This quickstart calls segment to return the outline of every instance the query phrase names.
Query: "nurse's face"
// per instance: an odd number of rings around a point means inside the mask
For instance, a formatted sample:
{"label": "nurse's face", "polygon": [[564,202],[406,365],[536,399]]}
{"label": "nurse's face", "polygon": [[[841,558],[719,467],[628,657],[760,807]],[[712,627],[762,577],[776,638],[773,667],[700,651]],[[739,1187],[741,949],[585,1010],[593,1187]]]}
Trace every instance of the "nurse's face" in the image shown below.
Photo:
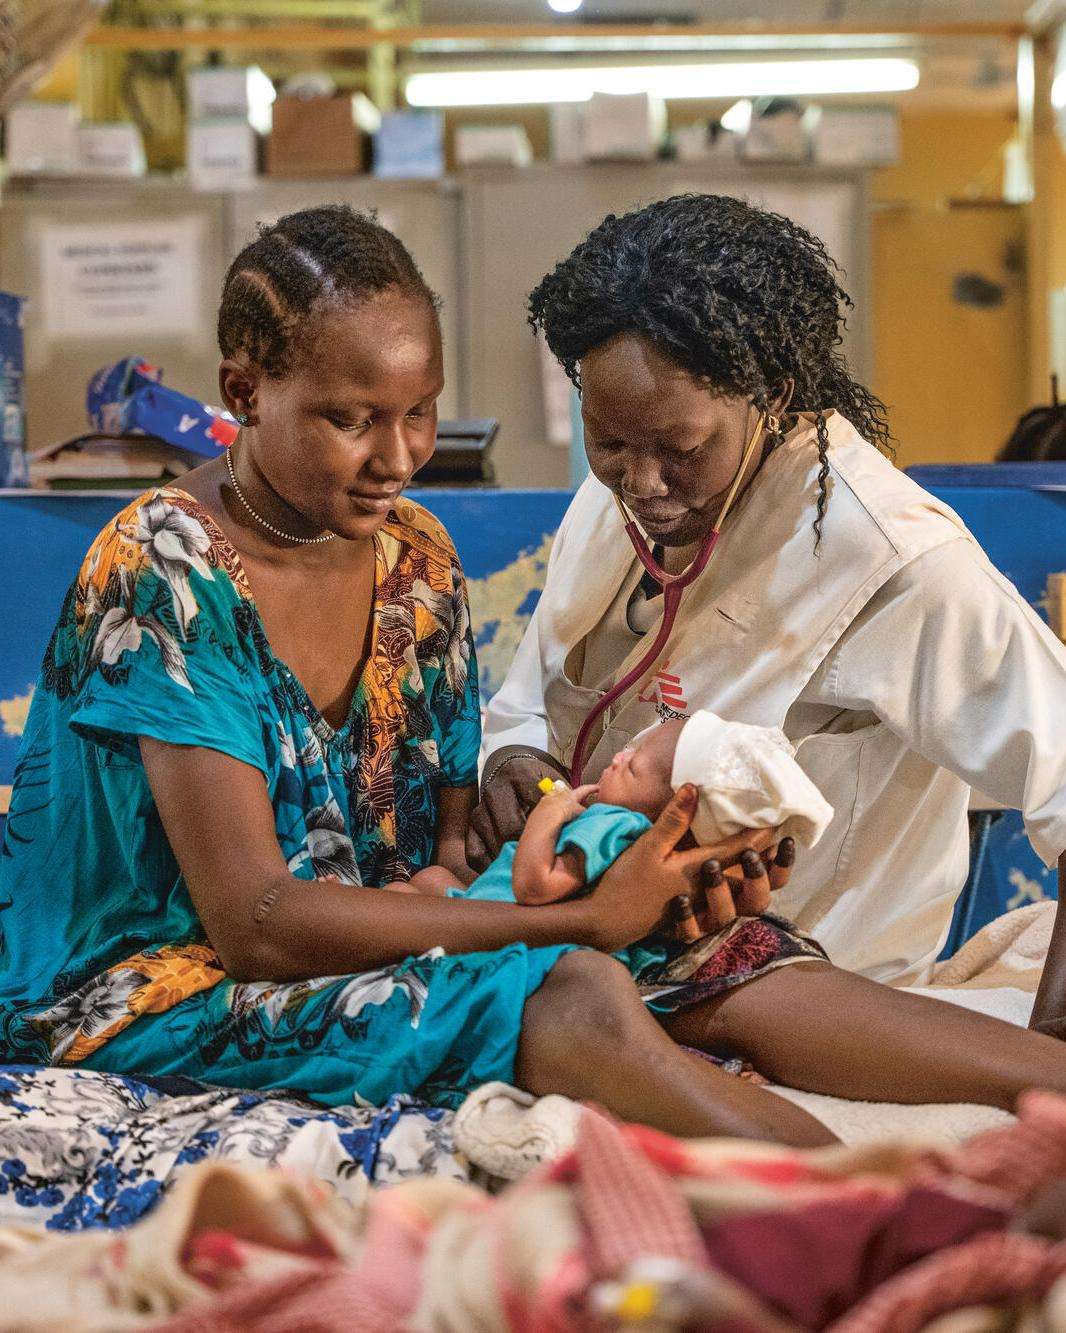
{"label": "nurse's face", "polygon": [[[653,542],[666,546],[687,546],[705,538],[713,528],[760,416],[749,398],[715,394],[644,339],[635,335],[620,335],[587,353],[580,363],[586,455],[593,474],[624,501]],[[760,466],[762,451],[757,445],[748,464],[743,486]]]}

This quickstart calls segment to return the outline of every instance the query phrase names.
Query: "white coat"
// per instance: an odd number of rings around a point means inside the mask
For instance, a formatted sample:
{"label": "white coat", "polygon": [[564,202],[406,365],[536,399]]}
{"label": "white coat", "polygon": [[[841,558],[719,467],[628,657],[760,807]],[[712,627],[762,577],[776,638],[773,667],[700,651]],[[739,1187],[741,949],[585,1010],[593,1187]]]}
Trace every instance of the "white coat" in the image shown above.
{"label": "white coat", "polygon": [[[967,807],[971,784],[1006,807],[1024,810],[1030,840],[1048,865],[1066,849],[1066,650],[1010,584],[993,568],[956,513],[902,474],[839,415],[829,416],[830,497],[819,551],[813,531],[819,467],[813,418],[804,418],[767,460],[727,519],[712,563],[686,594],[662,663],[613,708],[605,733],[586,765],[584,780],[593,781],[612,753],[658,717],[707,708],[729,719],[782,727],[798,749],[798,760],[835,809],[834,821],[816,848],[803,854],[774,908],[817,937],[837,964],[881,980],[920,984],[943,944],[968,867]],[[580,725],[601,692],[581,680],[580,665],[623,587],[636,581],[635,558],[608,490],[591,477],[573,499],[553,545],[544,594],[486,722],[486,753],[512,743],[542,748],[568,763]],[[654,626],[613,673],[617,679],[651,644]]]}

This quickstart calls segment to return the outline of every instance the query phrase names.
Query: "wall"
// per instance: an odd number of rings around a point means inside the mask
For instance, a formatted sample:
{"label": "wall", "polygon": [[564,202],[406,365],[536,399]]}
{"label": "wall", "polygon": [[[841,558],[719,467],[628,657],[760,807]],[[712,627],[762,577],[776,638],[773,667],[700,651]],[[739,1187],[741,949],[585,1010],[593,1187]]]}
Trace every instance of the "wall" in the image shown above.
{"label": "wall", "polygon": [[[1049,395],[1049,376],[1053,371],[1058,373],[1061,399],[1066,382],[1066,299],[1060,300],[1056,320],[1052,318],[1052,293],[1066,297],[1066,139],[1058,130],[1051,106],[1051,90],[1055,69],[1052,43],[1037,44],[1035,65],[1036,99],[1033,148],[1035,199],[1029,210],[1029,254],[1028,277],[1031,358],[1029,381],[1030,393],[1034,401],[1047,402]],[[1066,51],[1058,64],[1066,71]]]}
{"label": "wall", "polygon": [[[547,270],[609,212],[685,191],[737,193],[784,213],[815,230],[850,268],[859,300],[848,351],[869,371],[865,289],[867,224],[864,183],[859,173],[703,164],[605,164],[571,168],[538,163],[527,171],[476,169],[443,184],[375,180],[365,177],[315,182],[262,179],[252,190],[216,194],[191,192],[181,181],[159,177],[143,182],[108,182],[105,187],[69,182],[12,187],[4,197],[0,241],[0,287],[28,295],[26,331],[28,434],[32,450],[84,431],[84,385],[100,366],[136,352],[166,369],[167,382],[209,402],[218,392],[213,310],[227,261],[253,233],[253,221],[326,200],[347,199],[358,207],[378,207],[382,220],[410,245],[434,288],[442,294],[447,386],[440,405],[444,415],[491,416],[502,423],[494,458],[501,485],[522,487],[567,486],[570,474],[568,442],[549,444],[542,385],[542,361],[524,315],[529,291]],[[46,229],[93,223],[106,229],[115,217],[141,234],[151,232],[155,218],[180,215],[210,216],[195,263],[199,272],[198,329],[177,334],[152,325],[133,337],[105,337],[102,327],[75,340],[60,327],[47,336],[44,262]]]}
{"label": "wall", "polygon": [[[872,388],[887,402],[901,465],[990,460],[1030,403],[1029,342],[1023,262],[1027,224],[1026,209],[1001,205],[1003,150],[1016,131],[1014,115],[1002,110],[922,109],[901,115],[901,162],[870,175],[873,202],[870,291],[874,354]],[[538,159],[549,152],[548,117],[542,109],[520,107],[448,113],[446,138],[451,152],[456,128],[461,124],[516,123],[525,127]],[[980,309],[961,304],[952,298],[952,281],[958,272],[976,272],[1006,287],[1002,305]],[[1054,230],[1059,285],[1066,285],[1066,172],[1048,172],[1045,194],[1056,191],[1061,224]],[[675,103],[670,106],[671,123],[675,128],[721,112],[720,104]]]}
{"label": "wall", "polygon": [[[888,403],[900,463],[990,461],[1029,403],[1027,307],[1023,264],[1027,221],[1024,209],[993,202],[1001,187],[1003,149],[1016,128],[1008,115],[995,113],[927,112],[903,116],[901,162],[872,176],[872,285],[875,369],[872,388]],[[1005,287],[1002,304],[986,309],[963,305],[952,298],[952,281],[958,272],[976,272]]]}
{"label": "wall", "polygon": [[[874,362],[871,386],[888,404],[900,465],[991,460],[1026,408],[1047,398],[1047,312],[1029,311],[1024,264],[1035,219],[1043,236],[1047,287],[1066,287],[1066,160],[1056,139],[1048,132],[1042,139],[1043,169],[1037,172],[1038,199],[1029,208],[1002,205],[1003,152],[1017,130],[1013,111],[986,106],[969,109],[913,109],[901,114],[901,159],[898,165],[871,174],[872,217],[869,292]],[[450,153],[460,124],[517,123],[525,128],[538,160],[549,153],[548,115],[543,109],[519,107],[449,112],[446,136]],[[975,272],[1004,287],[1003,302],[983,309],[961,304],[952,295],[953,279],[960,272]],[[669,106],[674,128],[722,112],[721,103],[676,102]]]}
{"label": "wall", "polygon": [[[1046,286],[1033,298],[1028,316],[1024,276],[1007,268],[1025,250],[1027,210],[991,206],[949,207],[951,199],[993,199],[1000,191],[1003,149],[1016,127],[1006,111],[924,109],[902,115],[902,163],[871,175],[873,200],[870,309],[875,355],[871,385],[888,403],[901,464],[989,460],[1029,404],[1040,399],[1047,383],[1046,315],[1035,307],[1046,303]],[[1049,286],[1066,286],[1066,181],[1061,152],[1053,138],[1045,144],[1048,165],[1038,180],[1043,193],[1034,208],[1044,220]],[[449,146],[459,124],[511,121],[524,124],[539,160],[548,154],[548,116],[541,108],[511,108],[448,114]],[[974,271],[1005,285],[1007,295],[999,307],[980,309],[961,305],[951,297],[952,280],[958,271]],[[674,103],[670,112],[676,125],[722,110],[711,103]],[[72,61],[67,61],[43,93],[69,96],[76,78]]]}

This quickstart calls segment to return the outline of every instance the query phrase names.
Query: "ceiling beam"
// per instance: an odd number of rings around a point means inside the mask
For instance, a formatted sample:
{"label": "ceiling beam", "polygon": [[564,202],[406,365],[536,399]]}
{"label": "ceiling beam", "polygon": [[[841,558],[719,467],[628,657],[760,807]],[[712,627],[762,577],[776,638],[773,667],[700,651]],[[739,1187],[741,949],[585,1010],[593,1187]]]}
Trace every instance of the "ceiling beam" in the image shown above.
{"label": "ceiling beam", "polygon": [[901,25],[836,23],[831,25],[801,25],[784,23],[627,25],[623,24],[479,24],[402,26],[373,30],[358,26],[331,26],[307,23],[235,27],[126,27],[100,24],[88,35],[84,44],[95,49],[147,51],[197,49],[361,51],[385,41],[391,46],[404,49],[436,43],[452,45],[463,43],[497,49],[560,38],[573,40],[575,48],[604,38],[627,39],[637,44],[643,39],[720,37],[855,36],[899,35],[932,38],[992,38],[1016,40],[1027,33],[1025,24],[1005,22],[925,23]]}

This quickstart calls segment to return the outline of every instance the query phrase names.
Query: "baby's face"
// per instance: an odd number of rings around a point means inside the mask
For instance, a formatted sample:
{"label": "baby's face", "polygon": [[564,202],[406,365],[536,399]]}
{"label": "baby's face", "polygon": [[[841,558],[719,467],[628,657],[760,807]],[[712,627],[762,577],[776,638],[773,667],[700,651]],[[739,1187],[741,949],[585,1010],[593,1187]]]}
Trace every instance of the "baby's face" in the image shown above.
{"label": "baby's face", "polygon": [[600,802],[635,810],[654,820],[663,810],[673,795],[671,782],[674,754],[685,718],[663,724],[651,732],[636,745],[627,747],[616,754],[599,779],[596,799]]}

